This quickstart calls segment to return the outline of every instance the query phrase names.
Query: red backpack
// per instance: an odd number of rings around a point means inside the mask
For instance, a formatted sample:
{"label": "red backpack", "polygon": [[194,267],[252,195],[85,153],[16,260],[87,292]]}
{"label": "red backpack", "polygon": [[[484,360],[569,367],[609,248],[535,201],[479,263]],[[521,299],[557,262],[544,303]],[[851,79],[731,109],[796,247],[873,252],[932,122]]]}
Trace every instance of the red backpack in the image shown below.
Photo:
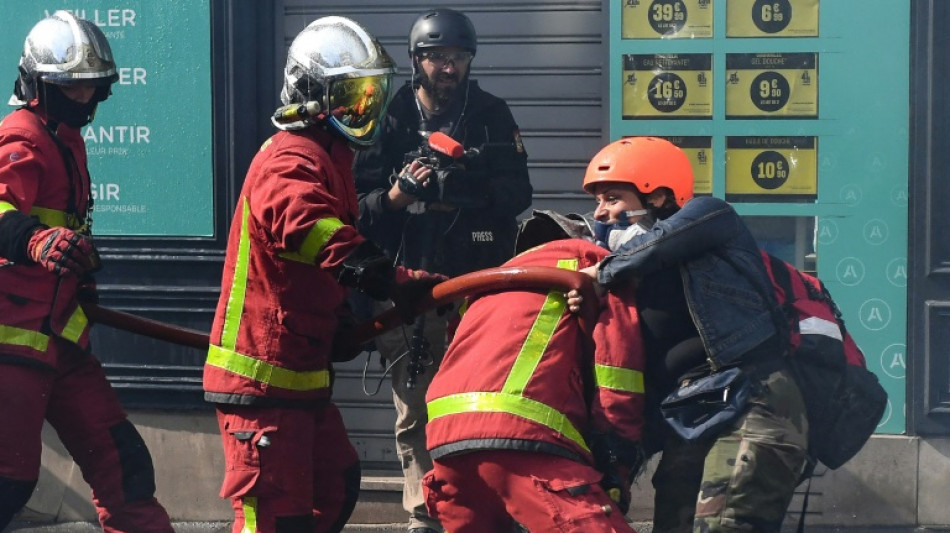
{"label": "red backpack", "polygon": [[854,456],[874,432],[887,406],[887,396],[876,375],[867,369],[864,355],[846,329],[839,310],[829,293],[819,279],[801,272],[791,265],[762,251],[763,258],[778,301],[785,313],[788,325],[790,350],[789,365],[805,400],[809,425],[809,454],[830,468],[838,468]]}

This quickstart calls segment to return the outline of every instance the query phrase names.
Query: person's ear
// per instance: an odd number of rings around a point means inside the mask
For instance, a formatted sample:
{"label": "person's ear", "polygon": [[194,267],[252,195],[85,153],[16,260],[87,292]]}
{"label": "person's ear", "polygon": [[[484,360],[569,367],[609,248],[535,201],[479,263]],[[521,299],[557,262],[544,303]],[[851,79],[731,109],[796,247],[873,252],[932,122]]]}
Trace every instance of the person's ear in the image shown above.
{"label": "person's ear", "polygon": [[666,190],[662,188],[652,191],[647,197],[647,202],[652,206],[656,208],[663,207],[666,203],[669,197],[669,196]]}

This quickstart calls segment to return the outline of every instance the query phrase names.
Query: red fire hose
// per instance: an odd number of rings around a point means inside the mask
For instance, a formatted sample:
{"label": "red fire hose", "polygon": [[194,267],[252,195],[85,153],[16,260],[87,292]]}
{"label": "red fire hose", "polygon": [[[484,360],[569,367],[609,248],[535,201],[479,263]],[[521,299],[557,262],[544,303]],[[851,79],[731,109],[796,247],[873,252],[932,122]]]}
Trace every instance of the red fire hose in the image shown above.
{"label": "red fire hose", "polygon": [[[478,271],[457,277],[436,285],[428,296],[419,303],[412,313],[417,315],[465,297],[490,292],[519,290],[562,291],[578,290],[583,297],[582,310],[578,315],[580,326],[589,339],[598,307],[597,299],[591,279],[582,273],[550,267],[499,267]],[[191,329],[177,326],[84,302],[83,308],[86,315],[93,322],[179,345],[201,349],[207,349],[209,342],[208,334]],[[403,316],[394,308],[356,326],[352,339],[354,343],[361,344],[403,323]]]}

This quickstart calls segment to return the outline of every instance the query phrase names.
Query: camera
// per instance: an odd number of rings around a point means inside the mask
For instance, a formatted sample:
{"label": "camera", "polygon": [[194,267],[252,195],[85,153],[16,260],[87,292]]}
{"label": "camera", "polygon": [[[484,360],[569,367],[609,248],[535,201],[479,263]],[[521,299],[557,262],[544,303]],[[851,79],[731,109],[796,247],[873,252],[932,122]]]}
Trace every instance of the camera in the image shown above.
{"label": "camera", "polygon": [[399,186],[402,191],[417,197],[421,201],[428,203],[442,203],[458,208],[477,208],[489,206],[490,192],[487,176],[484,171],[469,169],[481,154],[478,149],[464,150],[460,144],[450,137],[439,132],[435,132],[422,142],[418,149],[404,155],[404,165],[418,160],[433,171],[427,186],[418,183],[409,175],[399,175]]}

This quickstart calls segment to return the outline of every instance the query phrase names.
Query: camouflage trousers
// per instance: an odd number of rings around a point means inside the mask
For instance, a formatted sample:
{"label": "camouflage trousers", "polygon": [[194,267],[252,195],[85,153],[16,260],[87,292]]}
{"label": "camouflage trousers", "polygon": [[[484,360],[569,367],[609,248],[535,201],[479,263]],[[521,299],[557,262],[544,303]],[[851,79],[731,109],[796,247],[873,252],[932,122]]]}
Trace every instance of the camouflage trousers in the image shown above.
{"label": "camouflage trousers", "polygon": [[730,428],[711,441],[688,443],[673,437],[667,439],[653,481],[655,492],[654,533],[719,532],[778,532],[806,462],[808,427],[802,395],[789,372],[782,368],[753,381],[756,385],[752,393],[751,406]]}

